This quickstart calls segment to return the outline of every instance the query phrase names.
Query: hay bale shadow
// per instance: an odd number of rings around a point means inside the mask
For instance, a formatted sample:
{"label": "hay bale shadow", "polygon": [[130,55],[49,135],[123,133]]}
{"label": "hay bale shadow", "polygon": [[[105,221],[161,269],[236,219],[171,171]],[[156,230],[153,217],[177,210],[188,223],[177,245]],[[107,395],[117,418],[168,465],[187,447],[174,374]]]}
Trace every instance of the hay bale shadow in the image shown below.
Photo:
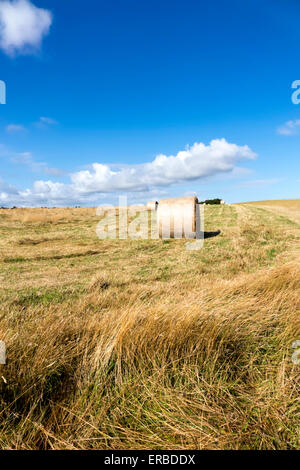
{"label": "hay bale shadow", "polygon": [[221,230],[216,230],[218,231],[204,232],[204,239],[211,238],[218,236],[221,232]]}

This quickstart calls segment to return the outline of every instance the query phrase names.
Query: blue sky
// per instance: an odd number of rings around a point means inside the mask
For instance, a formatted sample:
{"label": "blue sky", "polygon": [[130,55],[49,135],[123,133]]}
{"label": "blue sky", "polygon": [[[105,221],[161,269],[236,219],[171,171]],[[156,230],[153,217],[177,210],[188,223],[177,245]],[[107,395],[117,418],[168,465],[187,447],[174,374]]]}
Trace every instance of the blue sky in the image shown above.
{"label": "blue sky", "polygon": [[142,203],[150,199],[196,193],[200,199],[220,197],[229,202],[266,199],[298,198],[300,181],[299,145],[300,141],[300,104],[292,103],[292,83],[300,77],[300,3],[296,0],[245,1],[155,0],[148,1],[124,0],[71,0],[0,0],[0,79],[6,83],[6,104],[0,105],[0,206],[39,206],[94,205],[115,202],[118,194],[128,194],[129,202]]}

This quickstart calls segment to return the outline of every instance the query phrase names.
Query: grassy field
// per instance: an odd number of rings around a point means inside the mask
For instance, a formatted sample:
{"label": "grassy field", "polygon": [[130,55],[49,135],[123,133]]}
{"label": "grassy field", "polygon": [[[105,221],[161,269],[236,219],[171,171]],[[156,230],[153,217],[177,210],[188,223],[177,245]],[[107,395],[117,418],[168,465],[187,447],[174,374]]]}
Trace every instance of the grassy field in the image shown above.
{"label": "grassy field", "polygon": [[0,368],[0,449],[300,449],[300,412],[299,389],[300,366],[292,363],[292,342],[300,338],[300,270],[299,266],[300,200],[294,200],[205,207],[205,231],[222,231],[218,236],[206,239],[202,251],[186,251],[183,240],[99,240],[96,235],[97,215],[93,208],[0,210],[0,340],[6,341],[8,363]]}
{"label": "grassy field", "polygon": [[300,206],[299,199],[295,199],[291,200],[283,200],[261,201],[246,203],[248,204],[269,210],[278,215],[282,215],[291,219],[295,221],[300,222]]}

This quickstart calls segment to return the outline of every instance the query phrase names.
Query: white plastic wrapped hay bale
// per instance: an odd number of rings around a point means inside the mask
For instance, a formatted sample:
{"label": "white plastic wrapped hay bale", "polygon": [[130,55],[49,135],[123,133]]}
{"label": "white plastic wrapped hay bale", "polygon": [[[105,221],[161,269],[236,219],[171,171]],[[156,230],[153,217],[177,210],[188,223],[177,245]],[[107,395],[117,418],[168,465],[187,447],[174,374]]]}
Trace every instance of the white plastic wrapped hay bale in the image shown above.
{"label": "white plastic wrapped hay bale", "polygon": [[151,210],[156,211],[158,206],[158,202],[156,201],[149,201],[146,206],[147,210]]}
{"label": "white plastic wrapped hay bale", "polygon": [[159,237],[164,239],[167,238],[183,238],[192,239],[199,238],[200,234],[200,216],[198,198],[192,195],[191,197],[171,198],[160,200],[157,210],[157,221]]}

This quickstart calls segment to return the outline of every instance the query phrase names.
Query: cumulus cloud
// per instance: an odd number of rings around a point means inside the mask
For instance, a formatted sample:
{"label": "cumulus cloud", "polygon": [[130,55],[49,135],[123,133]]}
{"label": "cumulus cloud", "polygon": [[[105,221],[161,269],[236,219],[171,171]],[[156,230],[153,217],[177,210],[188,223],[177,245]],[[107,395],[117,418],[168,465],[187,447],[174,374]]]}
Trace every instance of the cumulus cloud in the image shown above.
{"label": "cumulus cloud", "polygon": [[21,190],[0,180],[0,206],[7,207],[15,206],[24,207],[37,207],[46,206],[53,207],[68,206],[80,204],[88,204],[92,205],[98,203],[100,197],[103,201],[108,195],[99,193],[95,194],[79,194],[74,186],[58,182],[54,182],[50,180],[46,181],[40,180],[34,182],[33,186],[29,189]]}
{"label": "cumulus cloud", "polygon": [[278,134],[288,136],[298,134],[300,131],[300,119],[298,120],[292,120],[288,121],[283,125],[279,127],[278,128],[277,130]]}
{"label": "cumulus cloud", "polygon": [[237,162],[246,159],[254,159],[256,156],[248,146],[239,146],[229,143],[224,139],[211,140],[209,146],[202,143],[197,143],[174,155],[167,156],[163,154],[157,155],[153,161],[148,163],[132,166],[127,166],[116,170],[107,165],[96,163],[92,164],[91,169],[78,172],[71,175],[71,179],[73,183],[80,191],[89,192],[99,191],[106,192],[130,190],[133,191],[143,191],[148,189],[153,186],[160,186],[162,187],[186,181],[191,181],[220,173],[229,172],[233,170]]}
{"label": "cumulus cloud", "polygon": [[22,54],[35,51],[39,49],[43,38],[49,31],[52,21],[52,15],[50,11],[37,7],[28,0],[5,0],[0,2],[0,46],[6,54],[13,56],[17,53]]}
{"label": "cumulus cloud", "polygon": [[[114,165],[108,165],[94,162],[89,169],[70,174],[71,180],[68,184],[50,181],[36,181],[31,189],[18,192],[18,202],[15,198],[12,204],[33,205],[60,205],[93,202],[109,193],[128,192],[141,192],[145,194],[155,190],[155,188],[165,188],[173,185],[201,180],[201,179],[220,174],[227,174],[235,169],[238,162],[256,158],[256,154],[246,145],[240,146],[228,142],[224,139],[212,140],[208,145],[201,143],[195,143],[174,155],[169,156],[162,154],[157,155],[152,162],[135,165],[122,166],[118,168]],[[28,154],[24,157],[28,159]]]}

